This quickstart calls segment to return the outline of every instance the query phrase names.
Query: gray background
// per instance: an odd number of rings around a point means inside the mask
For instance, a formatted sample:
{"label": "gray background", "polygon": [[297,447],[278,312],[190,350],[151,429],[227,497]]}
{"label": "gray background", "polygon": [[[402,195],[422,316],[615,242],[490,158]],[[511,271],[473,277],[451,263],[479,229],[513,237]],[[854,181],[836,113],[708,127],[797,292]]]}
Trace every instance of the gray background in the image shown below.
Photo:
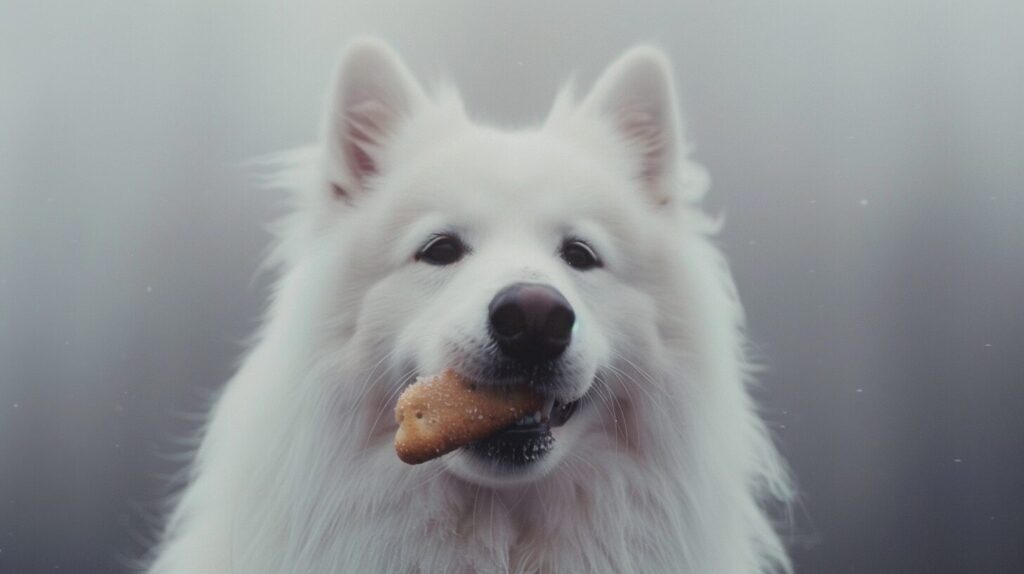
{"label": "gray background", "polygon": [[722,245],[730,254],[765,371],[760,399],[801,485],[802,502],[789,538],[801,573],[1007,573],[1024,571],[1024,104],[1024,2],[936,2],[931,0],[644,2],[433,2],[91,1],[3,0],[0,4],[0,572],[116,572],[144,550],[168,475],[181,469],[185,437],[211,393],[230,375],[265,300],[267,278],[254,274],[269,239],[262,226],[280,211],[281,198],[253,186],[243,160],[312,141],[338,49],[355,33],[378,33],[393,42],[422,77],[446,75],[460,84],[472,113],[510,126],[541,119],[557,86],[573,68],[586,86],[604,63],[636,40],[651,40],[667,49],[674,59],[697,156],[713,173],[710,207],[728,214]]}

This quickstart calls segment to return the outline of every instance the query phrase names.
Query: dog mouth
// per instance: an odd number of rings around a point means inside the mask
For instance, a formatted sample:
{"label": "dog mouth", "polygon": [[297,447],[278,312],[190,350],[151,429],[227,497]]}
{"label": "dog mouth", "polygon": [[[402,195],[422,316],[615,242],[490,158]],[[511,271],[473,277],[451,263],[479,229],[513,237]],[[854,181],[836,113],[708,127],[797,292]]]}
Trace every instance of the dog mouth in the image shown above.
{"label": "dog mouth", "polygon": [[525,467],[539,460],[552,450],[555,442],[551,429],[563,426],[571,419],[578,409],[583,398],[567,402],[549,399],[545,409],[523,417],[511,425],[482,440],[471,443],[463,448],[475,456],[499,466],[510,468]]}

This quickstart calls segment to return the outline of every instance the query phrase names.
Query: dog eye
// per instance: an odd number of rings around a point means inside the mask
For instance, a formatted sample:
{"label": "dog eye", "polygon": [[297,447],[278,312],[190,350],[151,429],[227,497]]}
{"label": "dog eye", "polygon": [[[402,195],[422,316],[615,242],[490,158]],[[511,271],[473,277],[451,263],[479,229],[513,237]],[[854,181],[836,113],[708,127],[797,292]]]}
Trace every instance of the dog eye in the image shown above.
{"label": "dog eye", "polygon": [[438,266],[448,265],[459,261],[467,251],[465,245],[456,237],[448,235],[439,235],[434,237],[423,246],[415,255],[415,260]]}
{"label": "dog eye", "polygon": [[565,262],[576,270],[587,270],[602,266],[601,262],[591,247],[582,241],[576,240],[569,240],[562,246],[560,255]]}

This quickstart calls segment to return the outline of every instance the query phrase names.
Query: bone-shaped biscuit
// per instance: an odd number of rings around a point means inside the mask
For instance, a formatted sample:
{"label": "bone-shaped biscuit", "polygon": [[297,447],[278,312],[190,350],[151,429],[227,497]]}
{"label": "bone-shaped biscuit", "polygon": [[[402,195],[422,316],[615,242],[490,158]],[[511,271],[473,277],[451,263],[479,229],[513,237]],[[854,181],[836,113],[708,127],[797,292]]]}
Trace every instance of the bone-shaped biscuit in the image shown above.
{"label": "bone-shaped biscuit", "polygon": [[400,459],[409,464],[418,464],[440,456],[467,444],[483,439],[520,419],[542,409],[543,399],[526,386],[494,387],[476,384],[447,369],[439,375],[419,379],[405,390],[399,398],[395,411],[399,428],[395,437],[395,449]]}

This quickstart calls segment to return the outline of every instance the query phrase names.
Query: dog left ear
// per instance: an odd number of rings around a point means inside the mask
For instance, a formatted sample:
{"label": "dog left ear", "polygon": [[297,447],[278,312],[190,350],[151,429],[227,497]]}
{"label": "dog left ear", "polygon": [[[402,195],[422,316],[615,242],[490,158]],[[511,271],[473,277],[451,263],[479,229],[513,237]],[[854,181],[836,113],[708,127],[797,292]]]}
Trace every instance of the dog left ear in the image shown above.
{"label": "dog left ear", "polygon": [[329,106],[325,137],[326,155],[325,162],[326,176],[335,196],[348,200],[365,191],[369,180],[380,173],[387,146],[403,122],[407,121],[426,100],[424,93],[411,73],[396,54],[383,42],[369,37],[352,41],[343,54]]}
{"label": "dog left ear", "polygon": [[670,196],[679,158],[681,137],[671,70],[669,61],[662,51],[648,46],[639,46],[628,51],[606,69],[582,104],[583,111],[602,116],[612,122],[612,126],[620,140],[634,154],[636,169],[635,175],[658,203],[665,203]]}

